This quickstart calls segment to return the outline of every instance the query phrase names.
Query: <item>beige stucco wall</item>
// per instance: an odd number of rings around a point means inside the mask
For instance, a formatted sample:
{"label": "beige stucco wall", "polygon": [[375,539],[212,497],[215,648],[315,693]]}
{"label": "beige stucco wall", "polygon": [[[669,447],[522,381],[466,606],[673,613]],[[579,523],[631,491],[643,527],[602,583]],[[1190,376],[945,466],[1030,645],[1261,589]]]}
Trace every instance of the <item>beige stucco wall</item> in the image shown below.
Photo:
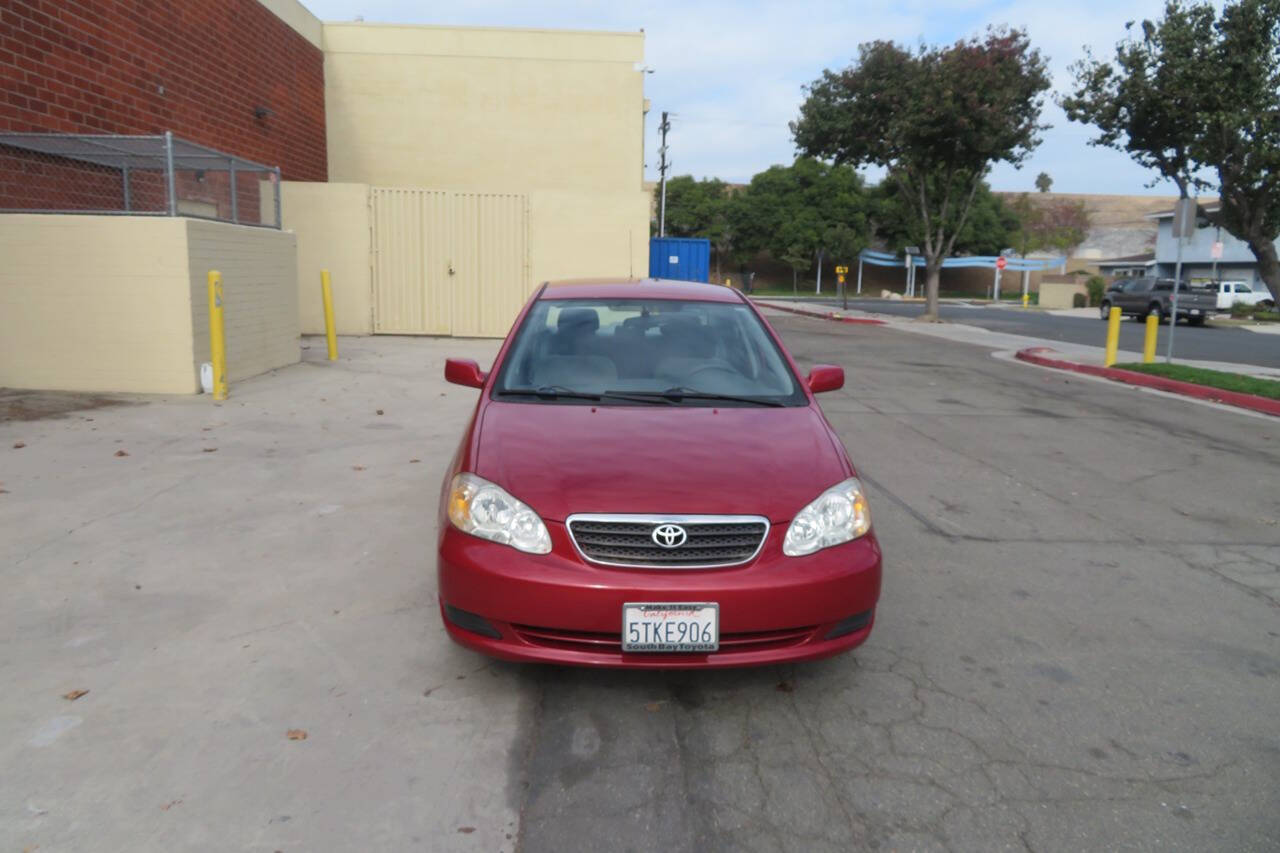
{"label": "beige stucco wall", "polygon": [[642,186],[644,115],[643,33],[587,32],[324,23],[324,35],[329,173],[331,181],[465,191],[520,193],[529,196],[532,281],[578,276],[644,274],[647,267],[648,197]]}
{"label": "beige stucco wall", "polygon": [[325,331],[320,293],[320,270],[329,269],[334,293],[335,321],[338,333],[344,335],[370,334],[372,330],[369,188],[367,184],[283,182],[281,186],[283,227],[297,235],[297,293],[301,330],[304,334],[321,334]]}
{"label": "beige stucco wall", "polygon": [[199,363],[208,360],[206,274],[211,266],[223,270],[227,291],[229,374],[233,380],[299,360],[293,237],[277,231],[178,218],[0,214],[0,387],[148,393],[196,393]]}
{"label": "beige stucco wall", "polygon": [[1068,309],[1073,307],[1074,295],[1078,293],[1088,298],[1088,289],[1083,281],[1059,282],[1042,281],[1039,288],[1039,307],[1049,309]]}
{"label": "beige stucco wall", "polygon": [[197,387],[192,365],[190,294],[187,286],[186,220],[168,218],[0,214],[0,374],[0,386],[61,390],[190,393]]}

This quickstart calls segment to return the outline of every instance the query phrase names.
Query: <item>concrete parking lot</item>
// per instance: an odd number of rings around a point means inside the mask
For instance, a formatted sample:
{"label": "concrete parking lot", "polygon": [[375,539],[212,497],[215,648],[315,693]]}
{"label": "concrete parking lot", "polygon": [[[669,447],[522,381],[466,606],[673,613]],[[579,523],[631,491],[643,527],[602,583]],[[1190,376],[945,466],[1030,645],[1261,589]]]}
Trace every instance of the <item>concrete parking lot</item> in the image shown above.
{"label": "concrete parking lot", "polygon": [[870,642],[851,654],[815,664],[715,673],[603,672],[496,664],[448,643],[436,612],[433,554],[438,487],[476,394],[439,379],[446,354],[491,360],[497,342],[395,338],[343,339],[343,360],[330,365],[315,342],[300,365],[235,385],[231,400],[0,394],[0,773],[0,850],[797,850],[1280,850],[1280,429],[1275,421],[991,358],[988,348],[895,330],[777,315],[772,319],[800,361],[843,364],[848,385],[822,401],[867,484],[886,561],[882,603]]}

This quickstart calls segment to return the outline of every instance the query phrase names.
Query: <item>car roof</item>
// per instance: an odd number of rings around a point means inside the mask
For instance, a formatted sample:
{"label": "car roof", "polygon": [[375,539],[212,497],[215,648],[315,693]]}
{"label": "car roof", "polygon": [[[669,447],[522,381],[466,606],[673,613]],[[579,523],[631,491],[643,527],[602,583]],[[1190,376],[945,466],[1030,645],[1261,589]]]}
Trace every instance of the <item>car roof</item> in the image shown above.
{"label": "car roof", "polygon": [[599,278],[547,282],[539,299],[655,299],[693,301],[740,302],[741,298],[737,291],[729,287],[705,283],[652,278],[638,279],[611,279]]}

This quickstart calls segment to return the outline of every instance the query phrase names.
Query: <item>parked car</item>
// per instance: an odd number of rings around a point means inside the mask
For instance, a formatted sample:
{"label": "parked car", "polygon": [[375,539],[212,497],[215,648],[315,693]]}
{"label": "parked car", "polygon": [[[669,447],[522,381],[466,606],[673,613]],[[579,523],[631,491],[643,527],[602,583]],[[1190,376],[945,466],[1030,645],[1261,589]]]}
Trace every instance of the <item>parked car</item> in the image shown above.
{"label": "parked car", "polygon": [[1205,286],[1217,292],[1217,309],[1222,310],[1230,310],[1234,304],[1241,303],[1250,306],[1259,305],[1265,307],[1270,307],[1275,305],[1270,293],[1265,287],[1261,286],[1256,289],[1248,283],[1241,281],[1221,281],[1209,283]]}
{"label": "parked car", "polygon": [[825,657],[861,645],[872,629],[881,580],[881,549],[872,530],[865,488],[813,395],[843,387],[841,367],[816,364],[804,379],[774,331],[748,300],[729,287],[653,280],[545,285],[527,302],[487,374],[472,360],[448,359],[447,381],[480,389],[479,399],[442,485],[439,510],[438,591],[443,622],[453,641],[491,656],[520,661],[644,668],[695,668],[768,664]]}
{"label": "parked car", "polygon": [[[1173,312],[1172,302],[1174,281],[1168,278],[1136,277],[1114,281],[1105,291],[1100,307],[1101,319],[1106,320],[1112,307],[1119,307],[1123,314],[1142,320],[1152,313],[1157,314],[1161,323],[1165,322]],[[1184,282],[1178,289],[1177,319],[1184,319],[1191,325],[1203,325],[1207,317],[1218,311],[1217,296],[1210,288],[1190,285]]]}

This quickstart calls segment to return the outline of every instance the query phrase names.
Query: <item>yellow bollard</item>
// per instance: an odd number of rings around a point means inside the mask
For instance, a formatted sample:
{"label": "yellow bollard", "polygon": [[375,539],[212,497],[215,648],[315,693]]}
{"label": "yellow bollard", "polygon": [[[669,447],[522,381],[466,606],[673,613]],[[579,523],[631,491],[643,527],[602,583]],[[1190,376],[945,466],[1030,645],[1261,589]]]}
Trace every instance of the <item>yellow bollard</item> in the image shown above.
{"label": "yellow bollard", "polygon": [[212,391],[214,400],[224,400],[229,396],[226,375],[226,355],[223,310],[223,291],[220,271],[210,270],[207,277],[208,281],[209,318],[211,358],[213,377]]}
{"label": "yellow bollard", "polygon": [[1143,355],[1143,363],[1153,363],[1155,360],[1159,322],[1159,313],[1152,313],[1147,315],[1145,323],[1146,323]]}
{"label": "yellow bollard", "polygon": [[1022,296],[1022,307],[1026,309],[1029,305],[1029,294],[1025,293]]}
{"label": "yellow bollard", "polygon": [[1117,307],[1112,307],[1109,311],[1104,366],[1109,367],[1115,364],[1117,357],[1119,332],[1122,315],[1121,310]]}
{"label": "yellow bollard", "polygon": [[322,298],[324,318],[326,331],[328,361],[338,360],[338,353],[333,308],[333,302],[329,270],[325,269],[321,271]]}

